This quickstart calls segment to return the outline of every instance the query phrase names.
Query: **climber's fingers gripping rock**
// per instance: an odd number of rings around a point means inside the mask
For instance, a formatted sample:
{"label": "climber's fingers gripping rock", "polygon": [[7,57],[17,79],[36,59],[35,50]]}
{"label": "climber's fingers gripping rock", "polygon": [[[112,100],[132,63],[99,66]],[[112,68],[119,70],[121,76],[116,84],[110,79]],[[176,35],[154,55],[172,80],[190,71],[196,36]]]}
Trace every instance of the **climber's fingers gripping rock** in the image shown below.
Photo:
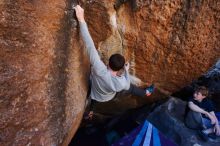
{"label": "climber's fingers gripping rock", "polygon": [[76,5],[74,8],[75,12],[76,12],[76,16],[78,20],[78,21],[83,22],[85,22],[84,17],[84,10],[80,5]]}

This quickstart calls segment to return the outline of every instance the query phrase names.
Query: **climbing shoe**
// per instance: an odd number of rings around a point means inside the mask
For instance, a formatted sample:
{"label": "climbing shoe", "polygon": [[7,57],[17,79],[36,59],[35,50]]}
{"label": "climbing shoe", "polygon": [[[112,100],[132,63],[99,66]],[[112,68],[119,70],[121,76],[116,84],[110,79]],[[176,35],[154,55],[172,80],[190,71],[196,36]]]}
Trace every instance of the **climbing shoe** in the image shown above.
{"label": "climbing shoe", "polygon": [[151,95],[154,90],[155,86],[154,88],[154,84],[151,85],[147,88],[146,88],[145,92],[146,90],[146,95],[149,96]]}
{"label": "climbing shoe", "polygon": [[92,111],[88,111],[90,112],[85,112],[83,118],[85,120],[92,120],[93,118],[94,112]]}

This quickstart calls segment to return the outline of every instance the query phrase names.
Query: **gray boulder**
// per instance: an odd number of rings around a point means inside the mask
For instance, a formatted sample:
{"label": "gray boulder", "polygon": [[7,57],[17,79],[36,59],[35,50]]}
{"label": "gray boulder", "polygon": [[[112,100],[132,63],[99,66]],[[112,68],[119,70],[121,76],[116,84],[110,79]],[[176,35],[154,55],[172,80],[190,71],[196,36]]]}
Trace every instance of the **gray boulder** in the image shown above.
{"label": "gray boulder", "polygon": [[171,139],[177,144],[181,146],[219,146],[220,144],[220,138],[215,139],[217,140],[212,141],[208,141],[206,142],[201,139],[198,134],[198,131],[187,128],[184,123],[184,115],[186,106],[186,102],[182,101],[182,100],[171,97],[167,102],[163,104],[158,107],[148,116],[148,120],[155,126],[166,136]]}

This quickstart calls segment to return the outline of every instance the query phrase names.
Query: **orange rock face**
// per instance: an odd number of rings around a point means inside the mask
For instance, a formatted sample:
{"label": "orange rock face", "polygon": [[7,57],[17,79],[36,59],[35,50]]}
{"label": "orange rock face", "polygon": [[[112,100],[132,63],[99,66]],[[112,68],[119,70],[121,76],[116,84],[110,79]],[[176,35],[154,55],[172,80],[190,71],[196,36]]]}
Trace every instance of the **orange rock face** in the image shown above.
{"label": "orange rock face", "polygon": [[47,146],[52,145],[67,145],[80,124],[81,119],[84,109],[84,104],[87,92],[88,63],[82,51],[83,47],[79,40],[79,36],[75,21],[71,14],[71,4],[64,1],[56,0],[52,2],[48,0],[40,1],[24,1],[6,1],[0,2],[1,13],[0,20],[0,84],[0,145],[8,146],[11,145],[43,145]]}
{"label": "orange rock face", "polygon": [[[68,1],[54,0],[53,2],[48,0],[36,0],[30,1],[21,0],[17,1],[0,1],[0,84],[0,145],[67,145],[73,136],[80,123],[84,110],[87,88],[89,68],[89,64],[83,51],[83,45],[79,37],[79,30],[71,8],[72,3]],[[132,12],[131,7],[128,3],[123,4],[117,12],[113,8],[114,0],[104,0],[100,1],[94,0],[87,1],[83,0],[81,2],[85,10],[85,14],[89,29],[102,58],[106,63],[108,58],[112,53],[119,52],[124,54],[131,63],[131,73],[145,82],[154,82],[158,88],[169,94],[176,91],[198,77],[212,66],[220,56],[220,20],[220,3],[218,0],[208,1],[188,1],[184,0],[162,1],[142,1],[140,10],[136,12]],[[122,108],[125,109],[138,106],[143,103],[137,98],[122,98],[120,102],[114,107],[115,111]],[[144,102],[154,101],[162,97],[160,91]],[[110,103],[109,107],[113,107]]]}
{"label": "orange rock face", "polygon": [[[219,31],[220,27],[219,18],[220,3],[216,1],[209,2],[205,1],[181,1],[163,1],[147,3],[136,16],[139,33],[137,41],[137,47],[135,48],[136,72],[138,76],[145,80],[149,80],[157,83],[161,88],[170,92],[176,91],[181,87],[182,87],[201,75],[202,73],[206,72],[209,67],[216,62],[220,55]],[[144,67],[146,71],[142,71]]]}

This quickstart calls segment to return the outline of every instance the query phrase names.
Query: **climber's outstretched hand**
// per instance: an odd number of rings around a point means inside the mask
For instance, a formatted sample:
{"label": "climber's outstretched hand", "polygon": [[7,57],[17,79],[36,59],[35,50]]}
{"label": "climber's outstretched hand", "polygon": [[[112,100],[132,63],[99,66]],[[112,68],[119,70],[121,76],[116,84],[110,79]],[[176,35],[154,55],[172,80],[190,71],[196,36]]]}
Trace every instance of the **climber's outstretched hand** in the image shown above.
{"label": "climber's outstretched hand", "polygon": [[83,22],[85,22],[84,15],[84,10],[80,5],[76,5],[74,8],[75,12],[76,12],[76,16],[78,20],[78,21]]}

